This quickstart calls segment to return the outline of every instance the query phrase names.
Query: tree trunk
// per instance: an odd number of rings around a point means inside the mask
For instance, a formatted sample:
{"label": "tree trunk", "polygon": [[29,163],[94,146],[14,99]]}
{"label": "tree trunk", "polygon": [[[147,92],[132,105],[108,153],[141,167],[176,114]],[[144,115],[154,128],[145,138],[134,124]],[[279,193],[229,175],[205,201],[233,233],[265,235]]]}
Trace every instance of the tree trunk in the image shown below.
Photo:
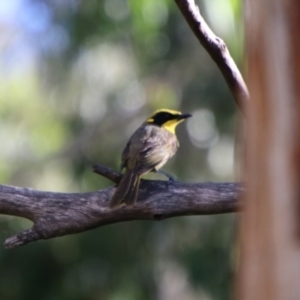
{"label": "tree trunk", "polygon": [[300,299],[300,116],[300,0],[248,0],[245,7],[248,61],[248,85],[251,97],[251,106],[247,112],[247,131],[245,180],[247,181],[245,211],[242,216],[240,237],[241,243],[241,252],[239,269],[237,274],[236,299],[241,300],[247,299],[252,300]]}

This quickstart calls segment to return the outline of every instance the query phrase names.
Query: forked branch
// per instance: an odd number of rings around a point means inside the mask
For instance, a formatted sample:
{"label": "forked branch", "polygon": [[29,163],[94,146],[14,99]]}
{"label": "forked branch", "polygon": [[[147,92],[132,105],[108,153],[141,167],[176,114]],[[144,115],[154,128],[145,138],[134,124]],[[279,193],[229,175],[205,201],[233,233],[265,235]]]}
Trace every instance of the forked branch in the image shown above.
{"label": "forked branch", "polygon": [[[108,203],[114,191],[114,187],[87,193],[59,193],[39,191],[31,189],[0,185],[0,214],[16,216],[27,218],[34,223],[32,227],[7,239],[5,243],[6,248],[11,248],[42,239],[46,239],[80,232],[108,224],[133,220],[160,220],[176,216],[193,215],[218,214],[238,211],[240,207],[238,201],[239,195],[243,190],[243,186],[238,183],[189,183],[141,180],[138,203],[134,206],[122,207],[112,210],[108,208]],[[234,97],[240,108],[244,109],[249,99],[248,90],[240,73],[230,55],[224,42],[213,33],[201,16],[198,8],[193,0],[175,0],[181,11],[194,33],[219,67]],[[121,174],[100,165],[95,165],[93,171],[117,183]]]}
{"label": "forked branch", "polygon": [[[5,240],[5,248],[11,248],[42,239],[46,239],[80,232],[109,224],[133,220],[161,220],[177,216],[216,214],[234,212],[239,209],[237,199],[243,189],[241,185],[236,183],[188,183],[142,180],[137,205],[124,207],[112,210],[108,208],[108,203],[114,191],[114,187],[87,193],[57,193],[40,191],[24,188],[0,185],[0,213],[8,215],[23,217],[34,222],[34,226]],[[121,174],[100,165],[94,165],[94,171],[115,182],[120,179]]]}

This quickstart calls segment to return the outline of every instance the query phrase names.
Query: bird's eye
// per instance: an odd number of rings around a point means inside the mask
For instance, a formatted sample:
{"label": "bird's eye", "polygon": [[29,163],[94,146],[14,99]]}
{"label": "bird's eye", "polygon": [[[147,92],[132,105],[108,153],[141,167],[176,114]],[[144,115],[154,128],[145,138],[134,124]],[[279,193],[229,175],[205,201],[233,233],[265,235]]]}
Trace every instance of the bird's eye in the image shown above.
{"label": "bird's eye", "polygon": [[172,116],[171,114],[167,113],[165,115],[165,120],[170,120]]}

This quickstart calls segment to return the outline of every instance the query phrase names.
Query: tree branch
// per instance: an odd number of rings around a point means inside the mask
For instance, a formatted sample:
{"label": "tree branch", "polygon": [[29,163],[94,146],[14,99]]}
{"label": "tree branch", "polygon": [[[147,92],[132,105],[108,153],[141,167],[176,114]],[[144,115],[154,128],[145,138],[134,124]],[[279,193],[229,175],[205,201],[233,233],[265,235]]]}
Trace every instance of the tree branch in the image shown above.
{"label": "tree branch", "polygon": [[175,0],[176,3],[187,22],[201,44],[215,62],[222,73],[226,81],[237,104],[243,113],[249,101],[249,93],[247,87],[241,74],[230,54],[223,40],[216,36],[209,27],[203,18],[200,13],[199,7],[196,5],[194,0]]}
{"label": "tree branch", "polygon": [[[237,200],[244,187],[237,183],[188,183],[142,180],[137,204],[112,210],[108,208],[109,201],[114,192],[114,187],[87,193],[59,193],[39,191],[32,189],[0,185],[0,213],[3,214],[24,217],[34,222],[34,226],[5,240],[5,248],[11,248],[42,239],[46,239],[80,232],[109,224],[133,220],[161,220],[177,216],[192,215],[201,215],[227,213],[237,211],[239,207]],[[94,171],[115,182],[121,178],[121,174],[100,165],[95,165]]]}
{"label": "tree branch", "polygon": [[[27,218],[35,224],[29,229],[23,231],[5,240],[5,248],[11,248],[42,239],[46,239],[80,232],[108,224],[133,220],[160,220],[176,216],[216,214],[234,212],[240,209],[240,205],[237,200],[244,187],[238,183],[188,183],[142,180],[140,187],[138,201],[135,206],[122,207],[112,210],[108,208],[109,201],[114,192],[114,187],[87,193],[61,193],[47,192],[24,188],[0,185],[0,214],[12,215]],[[221,71],[231,91],[236,102],[242,110],[246,107],[249,97],[247,87],[224,42],[213,33],[201,16],[198,8],[193,0],[174,0],[177,4],[197,38],[217,64]],[[116,183],[121,179],[121,174],[100,165],[94,165],[94,172],[103,176]]]}

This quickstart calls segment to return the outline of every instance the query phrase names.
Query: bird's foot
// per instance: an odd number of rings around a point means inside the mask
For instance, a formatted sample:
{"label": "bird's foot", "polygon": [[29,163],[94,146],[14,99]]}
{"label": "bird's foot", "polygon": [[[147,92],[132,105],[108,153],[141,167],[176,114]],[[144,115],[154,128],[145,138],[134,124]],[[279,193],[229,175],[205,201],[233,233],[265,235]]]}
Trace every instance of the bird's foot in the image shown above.
{"label": "bird's foot", "polygon": [[159,170],[155,171],[164,175],[168,178],[168,182],[173,183],[171,182],[176,182],[177,180],[175,177],[163,171]]}

